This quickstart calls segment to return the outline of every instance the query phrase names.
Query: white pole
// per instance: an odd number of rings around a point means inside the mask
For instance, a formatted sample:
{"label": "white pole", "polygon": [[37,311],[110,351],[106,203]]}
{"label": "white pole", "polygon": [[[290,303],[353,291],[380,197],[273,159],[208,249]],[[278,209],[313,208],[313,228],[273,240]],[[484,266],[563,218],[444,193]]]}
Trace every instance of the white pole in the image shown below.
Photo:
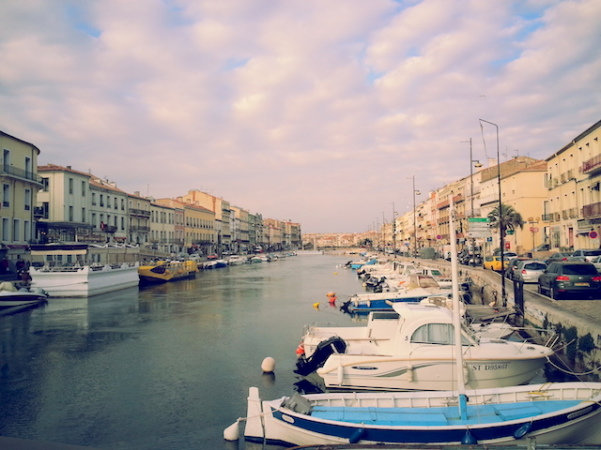
{"label": "white pole", "polygon": [[450,195],[449,220],[449,227],[451,251],[452,294],[453,306],[453,313],[454,335],[456,355],[457,379],[457,388],[459,396],[459,411],[463,419],[467,419],[467,399],[465,393],[465,384],[463,362],[463,355],[460,310],[459,294],[458,271],[457,250],[455,226],[454,220],[455,212],[453,198],[453,191]]}

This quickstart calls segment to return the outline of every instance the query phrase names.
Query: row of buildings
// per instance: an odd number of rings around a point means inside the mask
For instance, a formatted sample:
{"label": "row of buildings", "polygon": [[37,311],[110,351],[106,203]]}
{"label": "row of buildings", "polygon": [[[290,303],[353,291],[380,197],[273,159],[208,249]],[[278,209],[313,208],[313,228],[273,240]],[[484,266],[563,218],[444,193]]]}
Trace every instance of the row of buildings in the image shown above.
{"label": "row of buildings", "polygon": [[2,201],[0,205],[0,258],[15,259],[33,243],[73,242],[99,244],[117,244],[138,245],[145,254],[173,254],[196,251],[202,254],[243,253],[261,251],[277,251],[300,248],[301,242],[301,227],[298,223],[265,218],[259,213],[252,213],[221,198],[196,190],[175,198],[151,198],[121,190],[115,183],[75,169],[51,164],[37,166],[40,151],[35,145],[0,131],[0,147],[3,151],[0,166],[0,178],[2,186]]}
{"label": "row of buildings", "polygon": [[[601,248],[601,148],[599,140],[601,136],[601,120],[584,131],[544,160],[520,156],[497,165],[497,160],[485,168],[472,158],[470,142],[470,175],[432,191],[409,212],[395,216],[393,221],[381,224],[362,234],[304,235],[305,243],[318,247],[348,247],[368,243],[378,248],[407,253],[422,252],[427,248],[442,256],[448,252],[452,237],[462,247],[474,246],[484,254],[489,254],[499,247],[501,240],[497,229],[486,228],[485,219],[501,203],[512,207],[523,219],[523,228],[518,227],[503,238],[505,250],[523,254],[540,249],[571,251],[577,249]],[[456,213],[456,237],[449,234],[449,209],[452,198]],[[413,186],[413,200],[419,193]]]}

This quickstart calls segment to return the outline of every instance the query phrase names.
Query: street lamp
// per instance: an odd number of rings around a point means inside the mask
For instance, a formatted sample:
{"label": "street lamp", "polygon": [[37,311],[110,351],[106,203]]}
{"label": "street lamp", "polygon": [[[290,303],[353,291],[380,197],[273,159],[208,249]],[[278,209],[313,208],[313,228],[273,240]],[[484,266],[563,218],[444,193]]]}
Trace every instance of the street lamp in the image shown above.
{"label": "street lamp", "polygon": [[396,216],[395,205],[393,201],[392,203],[392,222],[391,226],[392,238],[392,251],[394,256],[396,257]]}
{"label": "street lamp", "polygon": [[417,257],[417,236],[416,213],[416,195],[421,195],[420,191],[415,189],[415,175],[413,175],[412,178],[413,203],[413,218],[414,240],[414,246],[413,257]]}
{"label": "street lamp", "polygon": [[501,268],[502,290],[502,306],[506,306],[507,299],[506,295],[506,291],[504,269],[504,248],[505,244],[504,239],[504,227],[502,207],[501,175],[499,145],[499,132],[498,125],[483,119],[479,119],[482,132],[483,132],[482,122],[486,123],[495,127],[496,129],[497,164],[498,190],[498,195],[499,199],[498,202],[500,245]]}

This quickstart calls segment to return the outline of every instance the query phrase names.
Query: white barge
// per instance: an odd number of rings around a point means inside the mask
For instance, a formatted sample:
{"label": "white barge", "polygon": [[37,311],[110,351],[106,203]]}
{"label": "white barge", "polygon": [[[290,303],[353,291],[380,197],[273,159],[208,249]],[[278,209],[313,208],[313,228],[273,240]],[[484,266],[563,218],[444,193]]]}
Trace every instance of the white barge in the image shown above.
{"label": "white barge", "polygon": [[31,246],[32,265],[29,271],[32,279],[31,284],[32,288],[40,288],[47,292],[50,297],[87,297],[132,287],[138,286],[139,247],[117,246],[101,246],[85,244],[47,244]]}

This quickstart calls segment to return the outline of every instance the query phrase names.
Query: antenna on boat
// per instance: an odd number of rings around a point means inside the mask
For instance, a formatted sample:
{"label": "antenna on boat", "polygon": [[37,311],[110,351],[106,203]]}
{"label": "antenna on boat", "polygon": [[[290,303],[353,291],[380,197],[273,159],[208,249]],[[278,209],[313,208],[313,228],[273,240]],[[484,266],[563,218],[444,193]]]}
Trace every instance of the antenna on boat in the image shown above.
{"label": "antenna on boat", "polygon": [[459,412],[462,419],[467,419],[467,397],[465,393],[465,383],[463,365],[461,322],[460,315],[459,298],[458,268],[456,234],[454,221],[455,211],[452,190],[450,194],[449,213],[449,227],[451,251],[452,296],[453,302],[453,313],[454,335],[456,354],[456,364],[457,386],[459,402]]}

